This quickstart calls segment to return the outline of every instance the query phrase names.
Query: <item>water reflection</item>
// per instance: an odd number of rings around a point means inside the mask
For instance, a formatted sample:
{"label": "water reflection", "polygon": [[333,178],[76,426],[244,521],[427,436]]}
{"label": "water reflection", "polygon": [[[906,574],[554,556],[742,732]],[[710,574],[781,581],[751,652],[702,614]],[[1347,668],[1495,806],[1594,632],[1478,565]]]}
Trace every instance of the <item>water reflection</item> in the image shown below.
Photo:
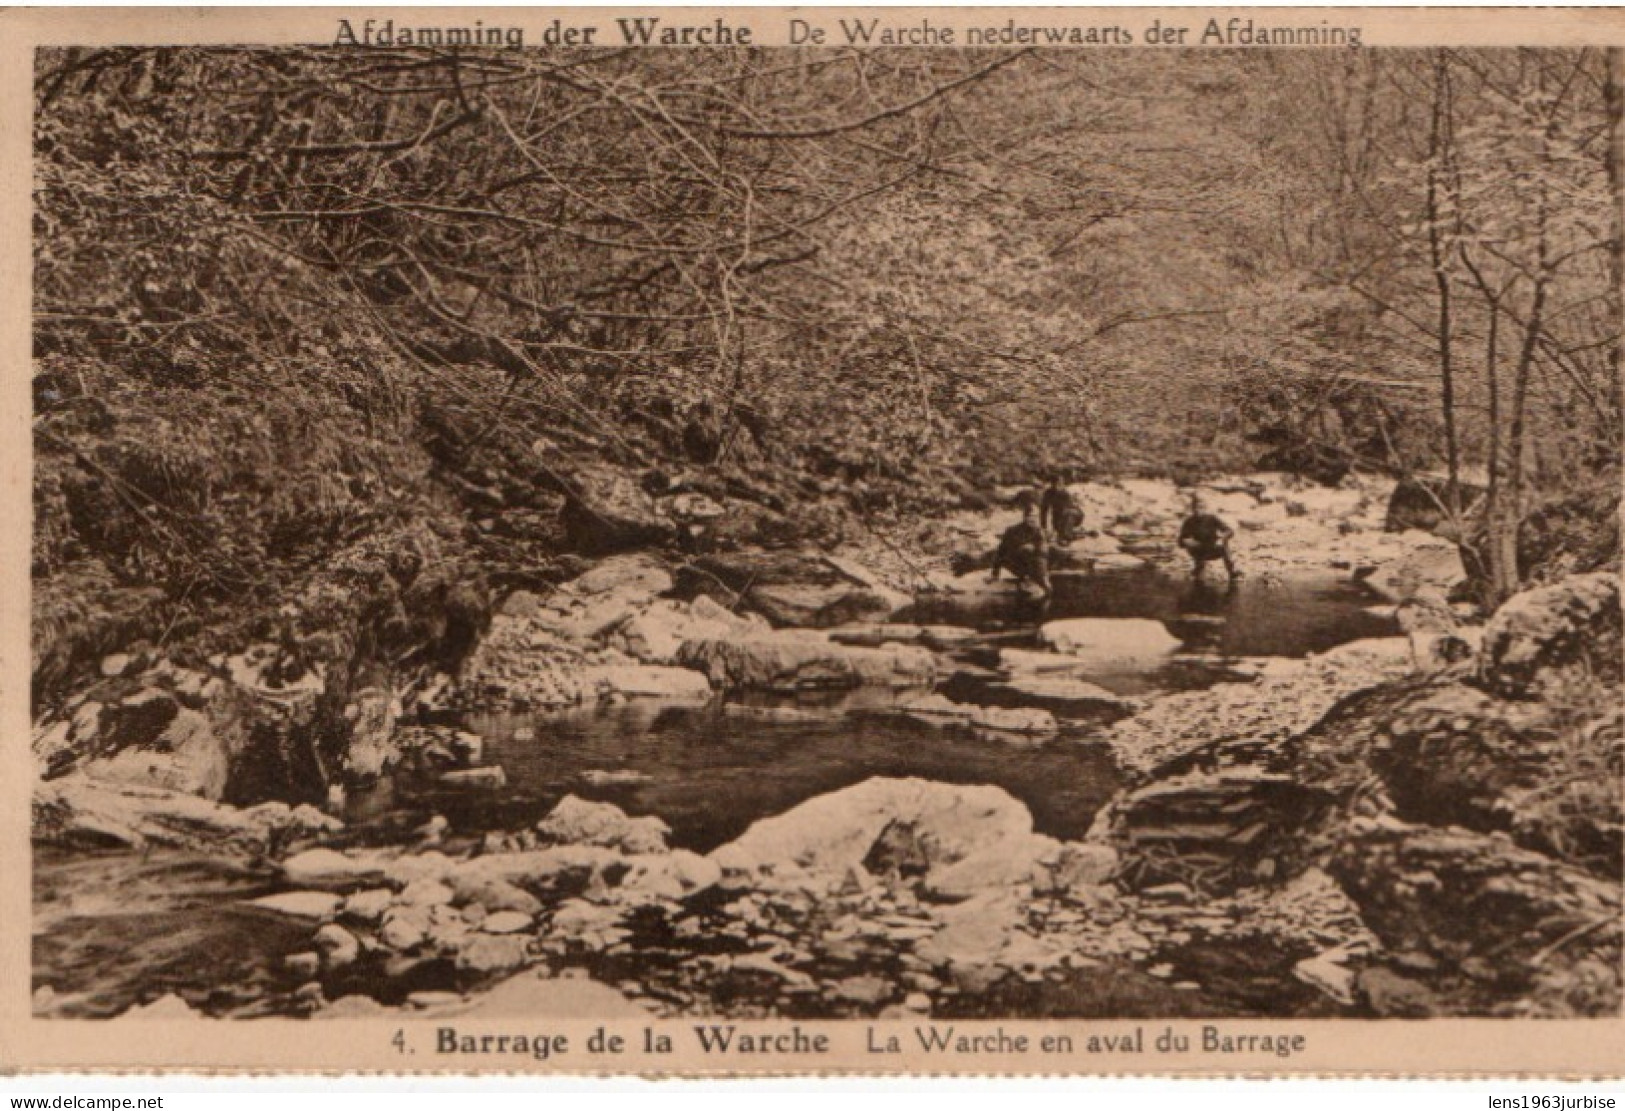
{"label": "water reflection", "polygon": [[536,821],[567,792],[612,801],[630,813],[660,815],[673,829],[673,843],[703,851],[738,836],[752,821],[786,810],[808,798],[876,776],[918,777],[954,783],[998,785],[1028,804],[1039,830],[1063,837],[1079,837],[1118,782],[1113,761],[1104,746],[1060,740],[1021,748],[878,713],[898,696],[865,690],[838,700],[718,702],[702,706],[636,702],[536,715],[485,714],[468,717],[466,724],[486,737],[486,760],[504,767],[510,788],[495,798],[434,791],[413,801],[446,814],[457,828],[498,828]]}

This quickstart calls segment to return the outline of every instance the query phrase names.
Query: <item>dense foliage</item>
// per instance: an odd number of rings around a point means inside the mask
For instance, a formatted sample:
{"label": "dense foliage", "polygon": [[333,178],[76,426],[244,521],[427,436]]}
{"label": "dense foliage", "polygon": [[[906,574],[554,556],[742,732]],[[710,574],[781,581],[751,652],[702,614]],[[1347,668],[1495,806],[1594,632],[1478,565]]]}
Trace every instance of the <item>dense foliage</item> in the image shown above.
{"label": "dense foliage", "polygon": [[1488,467],[1510,491],[1495,510],[1512,528],[1578,468],[1616,476],[1619,444],[1615,82],[1597,51],[1138,54],[1078,51],[499,51],[121,49],[40,51],[36,74],[36,668],[59,678],[126,634],[131,612],[183,638],[205,612],[305,613],[316,575],[349,574],[399,627],[473,567],[535,567],[555,552],[557,496],[580,466],[707,467],[798,511],[818,499],[861,513],[921,511],[1044,467],[1179,474],[1271,464],[1332,478],[1348,468]]}

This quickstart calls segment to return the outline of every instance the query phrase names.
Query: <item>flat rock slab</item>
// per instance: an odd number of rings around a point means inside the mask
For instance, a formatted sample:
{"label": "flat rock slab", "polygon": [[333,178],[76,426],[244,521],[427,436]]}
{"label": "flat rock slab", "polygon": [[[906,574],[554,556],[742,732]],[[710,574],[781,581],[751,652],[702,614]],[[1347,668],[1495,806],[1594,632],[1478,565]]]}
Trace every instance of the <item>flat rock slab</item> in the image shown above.
{"label": "flat rock slab", "polygon": [[81,773],[35,784],[31,836],[38,842],[69,844],[120,844],[139,849],[153,845],[201,850],[211,853],[264,852],[277,837],[311,837],[341,831],[343,823],[306,805],[292,807],[276,801],[241,809],[170,789],[99,782]]}
{"label": "flat rock slab", "polygon": [[1606,682],[1618,682],[1621,674],[1622,621],[1619,579],[1608,572],[1573,576],[1558,583],[1526,591],[1510,599],[1495,613],[1485,628],[1479,673],[1482,683],[1506,698],[1537,698],[1546,686],[1591,676]]}
{"label": "flat rock slab", "polygon": [[350,857],[333,849],[317,848],[294,854],[282,862],[283,874],[289,882],[303,887],[354,886],[377,880],[383,874],[376,866]]}
{"label": "flat rock slab", "polygon": [[1154,660],[1172,653],[1183,643],[1171,634],[1162,622],[1143,618],[1076,618],[1049,622],[1040,627],[1040,642],[1060,653],[1102,661],[1125,661]]}
{"label": "flat rock slab", "polygon": [[1131,704],[1118,695],[1095,684],[1079,679],[1062,676],[1041,675],[1019,675],[996,686],[1030,697],[1057,701],[1087,703],[1097,703],[1120,707]]}
{"label": "flat rock slab", "polygon": [[480,929],[490,934],[503,934],[514,933],[530,929],[534,921],[531,915],[516,911],[498,911],[485,918],[480,925]]}
{"label": "flat rock slab", "polygon": [[606,695],[654,697],[703,701],[711,698],[712,688],[705,675],[687,668],[652,665],[613,664],[591,667],[584,672],[584,680]]}
{"label": "flat rock slab", "polygon": [[554,841],[564,844],[619,848],[629,852],[643,853],[664,851],[670,827],[656,816],[631,817],[614,804],[583,799],[567,794],[536,827],[537,832]]}
{"label": "flat rock slab", "polygon": [[[526,615],[539,626],[560,637],[579,644],[587,643],[609,631],[674,586],[670,571],[656,560],[643,554],[610,557],[576,579],[562,585],[552,594],[540,600]],[[518,605],[511,597],[504,607],[505,613]]]}
{"label": "flat rock slab", "polygon": [[320,920],[335,915],[343,901],[339,895],[318,891],[295,891],[266,896],[249,901],[249,906],[291,916]]}
{"label": "flat rock slab", "polygon": [[1112,553],[1091,557],[1090,562],[1094,570],[1136,570],[1149,566],[1149,562],[1145,559],[1135,555],[1124,553]]}
{"label": "flat rock slab", "polygon": [[828,630],[828,639],[839,644],[873,647],[891,643],[914,643],[936,648],[945,648],[974,639],[979,635],[976,630],[959,626],[943,625],[920,625],[904,623],[880,623],[868,625],[843,626]]}
{"label": "flat rock slab", "polygon": [[1091,665],[1088,661],[1072,655],[1015,648],[1004,648],[999,651],[999,665],[1006,673],[1018,677],[1025,675],[1046,676],[1075,675],[1088,669]]}
{"label": "flat rock slab", "polygon": [[1057,731],[1058,723],[1048,711],[1032,708],[1011,709],[954,702],[938,694],[931,694],[904,704],[899,710],[910,717],[933,725],[961,725],[994,732],[1028,735],[1047,735]]}
{"label": "flat rock slab", "polygon": [[1396,558],[1383,562],[1363,580],[1367,587],[1391,602],[1400,603],[1416,598],[1433,597],[1444,598],[1467,577],[1458,547],[1436,537],[1407,533],[1401,538],[1411,542],[1410,549]]}
{"label": "flat rock slab", "polygon": [[448,786],[472,789],[494,790],[504,788],[508,782],[501,766],[492,765],[483,767],[457,770],[444,773],[440,778],[440,782]]}
{"label": "flat rock slab", "polygon": [[930,586],[937,591],[958,596],[979,597],[1001,597],[1027,595],[1036,596],[1036,588],[1027,587],[1008,577],[990,581],[985,572],[972,572],[958,576],[936,575],[931,577]]}

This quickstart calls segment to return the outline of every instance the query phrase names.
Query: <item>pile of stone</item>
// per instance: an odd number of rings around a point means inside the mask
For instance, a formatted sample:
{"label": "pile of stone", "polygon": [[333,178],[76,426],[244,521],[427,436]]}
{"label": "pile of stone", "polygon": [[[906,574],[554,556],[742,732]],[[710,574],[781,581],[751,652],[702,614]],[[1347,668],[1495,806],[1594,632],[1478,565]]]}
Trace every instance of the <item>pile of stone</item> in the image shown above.
{"label": "pile of stone", "polygon": [[[460,677],[460,699],[470,704],[488,707],[493,704],[538,709],[641,696],[707,699],[710,695],[709,683],[689,670],[668,666],[670,660],[658,661],[664,652],[648,648],[652,640],[663,650],[655,628],[648,621],[630,637],[616,637],[635,616],[646,614],[673,585],[671,575],[651,556],[614,556],[545,597],[518,591],[505,600],[484,639],[464,665]],[[649,658],[643,659],[623,648],[644,648]]]}
{"label": "pile of stone", "polygon": [[[1535,1014],[1555,1016],[1610,1013],[1619,1006],[1621,810],[1617,790],[1588,790],[1588,775],[1615,783],[1625,756],[1618,685],[1621,618],[1617,577],[1588,574],[1511,599],[1486,626],[1483,657],[1438,672],[1373,684],[1373,663],[1406,661],[1406,642],[1357,642],[1329,654],[1358,681],[1351,692],[1323,657],[1275,676],[1324,705],[1327,692],[1342,695],[1306,728],[1274,717],[1252,730],[1209,702],[1202,711],[1215,718],[1170,748],[1143,782],[1120,795],[1098,821],[1095,833],[1122,853],[1121,874],[1143,901],[1171,886],[1191,891],[1208,907],[1249,907],[1232,934],[1269,921],[1296,978],[1338,1003],[1380,1014]],[[1178,703],[1169,699],[1119,729],[1140,737],[1158,712],[1165,728]],[[1271,677],[1238,689],[1251,712]]]}
{"label": "pile of stone", "polygon": [[688,641],[679,652],[679,661],[701,672],[719,688],[745,688],[783,693],[868,686],[902,688],[930,686],[938,676],[935,654],[920,646],[900,644],[861,647],[837,643],[820,630],[784,629],[731,638]]}
{"label": "pile of stone", "polygon": [[[531,830],[488,838],[480,854],[460,858],[431,851],[307,850],[283,862],[288,891],[255,901],[264,911],[303,916],[313,923],[312,947],[288,959],[306,1000],[353,984],[406,977],[429,961],[455,970],[451,991],[464,991],[519,969],[585,967],[666,1014],[711,1008],[726,999],[731,1013],[927,1013],[948,996],[975,989],[1033,965],[1033,945],[1050,946],[1058,963],[1065,949],[1034,938],[1022,905],[1038,889],[1049,906],[1100,907],[1117,897],[1108,889],[1117,856],[1108,846],[1061,843],[1033,832],[1027,810],[1001,790],[875,778],[754,824],[743,836],[705,856],[667,847],[665,825],[652,817],[630,817],[612,805],[568,797]],[[1102,946],[1130,957],[1144,949],[1126,924]]]}
{"label": "pile of stone", "polygon": [[[682,569],[677,579],[650,555],[613,556],[545,598],[522,592],[509,596],[460,676],[463,701],[475,704],[503,703],[536,709],[639,696],[704,699],[716,688],[743,687],[778,691],[869,685],[905,687],[929,684],[935,677],[935,659],[926,648],[880,640],[854,644],[849,627],[841,640],[811,626],[838,625],[869,617],[885,617],[908,601],[845,560],[788,553],[760,553],[708,557]],[[775,630],[768,619],[792,627]]]}
{"label": "pile of stone", "polygon": [[680,570],[680,593],[688,597],[709,596],[728,608],[758,613],[777,627],[826,628],[856,622],[885,619],[911,602],[910,597],[892,589],[860,564],[829,555],[770,551],[704,556]]}
{"label": "pile of stone", "polygon": [[664,824],[653,818],[629,818],[617,808],[568,796],[533,830],[487,842],[485,853],[457,858],[436,850],[412,851],[310,849],[290,857],[281,866],[290,890],[253,901],[263,911],[309,918],[316,924],[310,949],[288,957],[288,972],[324,987],[351,982],[354,967],[365,963],[368,981],[401,979],[428,962],[449,962],[459,987],[468,987],[527,966],[543,964],[566,940],[585,941],[600,949],[626,936],[622,924],[630,909],[652,902],[679,900],[717,883],[721,870],[699,855],[668,849]]}
{"label": "pile of stone", "polygon": [[1289,777],[1253,764],[1160,779],[1122,795],[1113,805],[1109,818],[1113,842],[1140,863],[1134,878],[1140,888],[1168,882],[1194,882],[1202,891],[1218,893],[1284,873],[1284,858],[1299,856],[1301,832],[1330,800],[1324,794]]}

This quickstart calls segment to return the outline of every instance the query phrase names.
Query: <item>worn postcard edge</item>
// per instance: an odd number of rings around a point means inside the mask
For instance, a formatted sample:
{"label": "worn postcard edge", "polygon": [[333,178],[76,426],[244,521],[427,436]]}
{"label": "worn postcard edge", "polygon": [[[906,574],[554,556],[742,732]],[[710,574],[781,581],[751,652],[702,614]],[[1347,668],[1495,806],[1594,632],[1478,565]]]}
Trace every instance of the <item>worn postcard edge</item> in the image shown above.
{"label": "worn postcard edge", "polygon": [[[1230,1032],[1305,1033],[1305,1055],[1275,1063],[1259,1057],[1049,1057],[1038,1054],[875,1058],[864,1051],[861,1028],[907,1031],[906,1022],[741,1023],[743,1027],[776,1033],[793,1025],[829,1035],[839,1050],[826,1055],[719,1059],[686,1049],[671,1055],[574,1056],[544,1063],[458,1058],[437,1060],[427,1046],[433,1032],[411,1027],[414,1056],[401,1057],[389,1043],[404,1019],[313,1023],[288,1020],[163,1022],[39,1020],[30,1016],[30,776],[12,773],[0,779],[0,1073],[95,1071],[123,1075],[178,1073],[222,1075],[637,1075],[650,1078],[806,1076],[1031,1077],[1048,1076],[1502,1078],[1625,1077],[1625,1017],[1581,1020],[1086,1020],[955,1023],[968,1030],[1022,1032],[1036,1041],[1047,1033],[1124,1033],[1143,1026],[1148,1039],[1168,1026],[1198,1038],[1205,1023]],[[13,9],[0,13],[0,144],[4,251],[0,251],[0,332],[6,344],[6,432],[0,454],[4,491],[0,560],[13,588],[0,595],[0,695],[6,767],[29,768],[30,353],[32,52],[37,45],[162,44],[324,44],[333,42],[338,18],[399,17],[404,9]],[[1625,46],[1625,9],[1440,9],[998,8],[998,22],[1146,25],[1156,18],[1187,23],[1232,15],[1359,24],[1366,48],[1447,45]],[[717,14],[755,30],[758,45],[783,45],[790,16],[831,24],[840,15],[878,16],[898,26],[927,17],[938,26],[979,26],[979,8],[761,8],[637,10],[692,21]],[[601,1025],[632,1040],[648,1025],[679,1035],[692,1022],[650,1019],[536,1023],[580,1046]],[[555,17],[578,20],[626,15],[629,9],[497,8],[504,24],[539,27]],[[412,22],[467,23],[472,9],[412,9]],[[524,1021],[502,1027],[527,1032]]]}

